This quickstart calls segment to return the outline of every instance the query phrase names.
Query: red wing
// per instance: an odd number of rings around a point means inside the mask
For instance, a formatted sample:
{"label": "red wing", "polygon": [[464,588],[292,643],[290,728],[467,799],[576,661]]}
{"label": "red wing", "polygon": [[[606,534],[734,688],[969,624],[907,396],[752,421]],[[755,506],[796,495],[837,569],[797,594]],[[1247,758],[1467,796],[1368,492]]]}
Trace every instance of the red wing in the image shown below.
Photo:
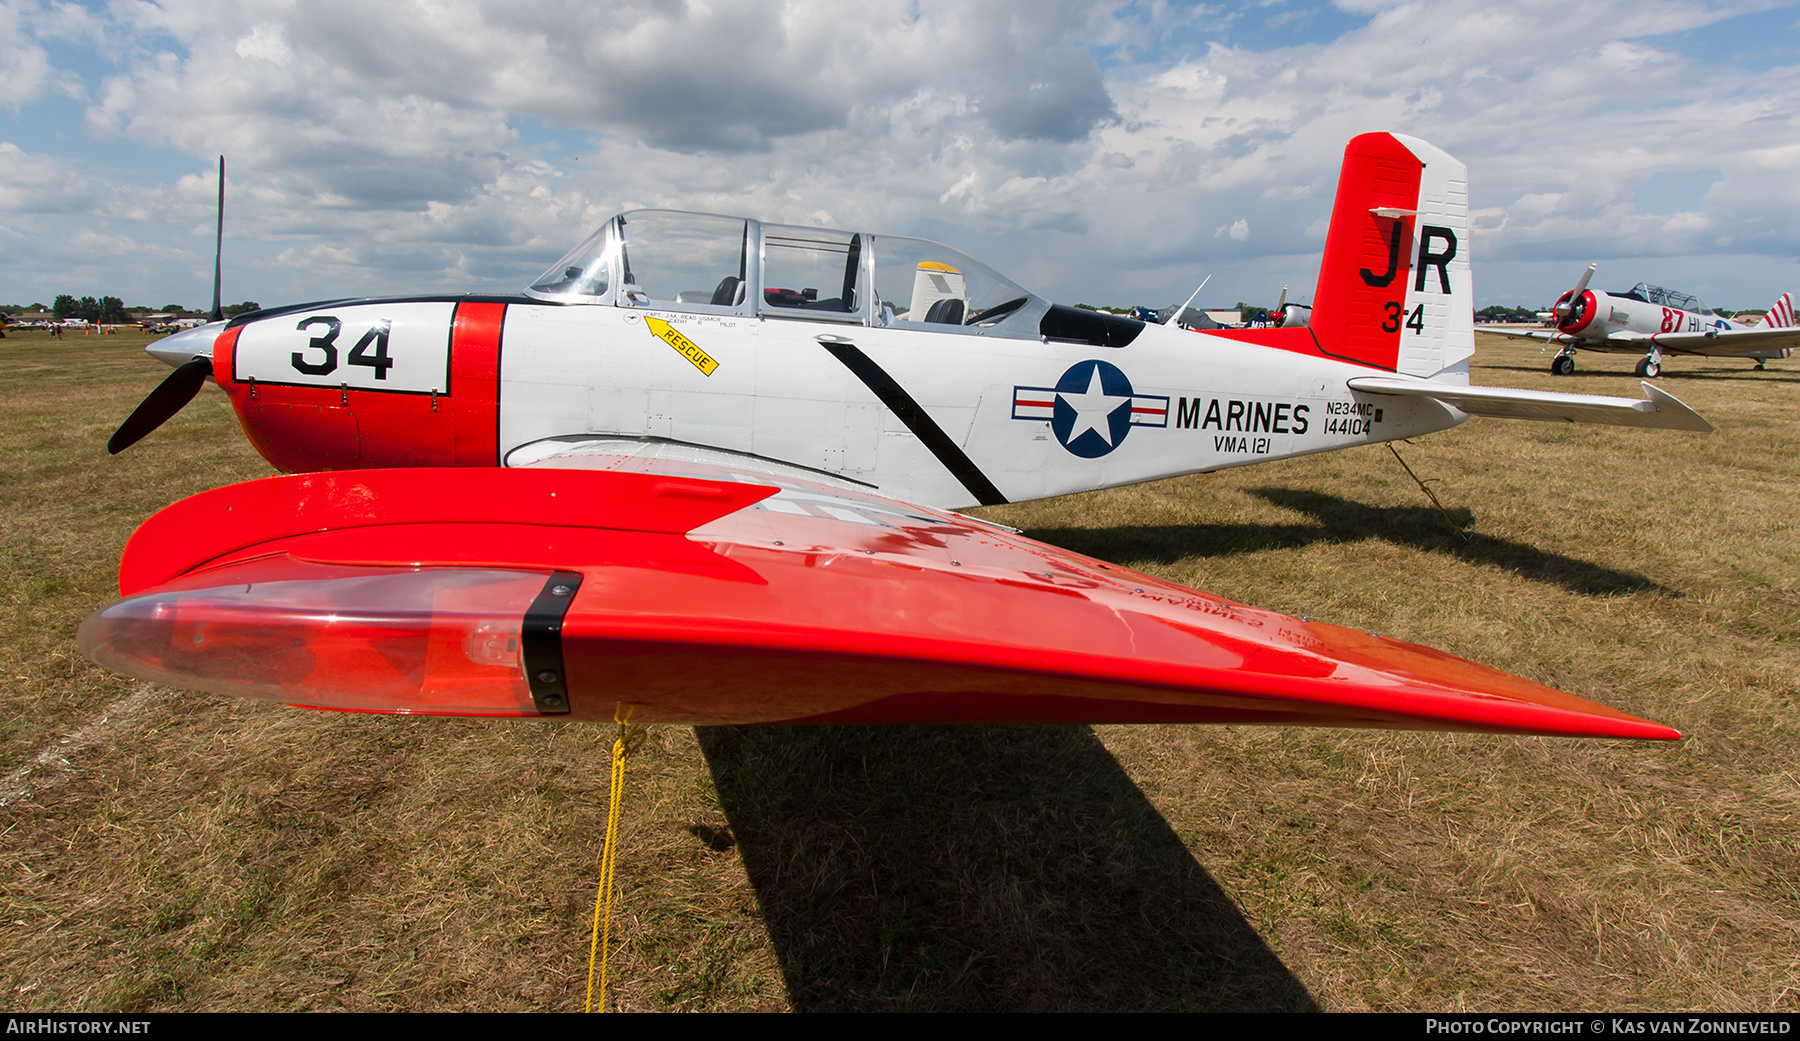
{"label": "red wing", "polygon": [[705,724],[797,722],[1231,722],[1490,731],[1647,738],[1678,738],[1676,731],[1465,660],[1397,640],[1258,610],[1041,544],[973,518],[898,502],[834,479],[692,450],[685,458],[596,451],[548,469],[367,471],[264,479],[195,496],[152,517],[133,538],[120,569],[127,599],[89,618],[79,635],[83,650],[110,669],[168,684],[347,710],[611,719],[618,704],[631,706],[634,720]]}

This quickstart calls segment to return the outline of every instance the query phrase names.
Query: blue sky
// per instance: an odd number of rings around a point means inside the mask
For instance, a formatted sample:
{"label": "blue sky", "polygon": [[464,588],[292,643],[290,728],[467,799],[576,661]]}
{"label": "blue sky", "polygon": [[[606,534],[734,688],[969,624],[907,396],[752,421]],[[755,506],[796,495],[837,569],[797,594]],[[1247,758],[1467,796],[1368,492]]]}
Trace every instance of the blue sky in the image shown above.
{"label": "blue sky", "polygon": [[1800,32],[1800,6],[1753,3],[1165,3],[870,1],[851,19],[825,0],[352,3],[0,0],[0,302],[47,301],[62,292],[201,306],[210,292],[214,163],[228,156],[226,297],[270,303],[389,292],[517,289],[613,211],[639,204],[691,208],[943,239],[1056,299],[1115,304],[1176,302],[1210,272],[1206,303],[1272,299],[1284,283],[1308,300],[1344,140],[1364,130],[1398,130],[1438,143],[1471,166],[1476,294],[1482,303],[1546,304],[1595,260],[1603,287],[1648,280],[1694,291],[1719,307],[1760,307],[1800,284]]}

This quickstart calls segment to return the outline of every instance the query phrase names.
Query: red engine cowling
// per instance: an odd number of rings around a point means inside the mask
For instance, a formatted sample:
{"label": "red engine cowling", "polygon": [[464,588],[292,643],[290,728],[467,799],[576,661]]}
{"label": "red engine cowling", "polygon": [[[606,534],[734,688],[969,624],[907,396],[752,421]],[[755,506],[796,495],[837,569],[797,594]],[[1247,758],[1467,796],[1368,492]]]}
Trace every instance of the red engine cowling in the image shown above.
{"label": "red engine cowling", "polygon": [[[433,325],[441,331],[436,351],[443,356],[441,376],[433,385],[399,389],[348,382],[330,385],[337,373],[309,378],[302,373],[287,379],[255,376],[257,366],[240,363],[239,339],[260,323],[279,323],[284,332],[336,308],[336,304],[260,318],[225,331],[213,345],[213,376],[228,395],[249,441],[277,470],[298,473],[356,468],[498,466],[499,341],[507,303],[466,300],[454,303],[446,329],[442,317]],[[354,377],[368,374],[364,370],[339,370]],[[355,355],[349,342],[340,346]]]}
{"label": "red engine cowling", "polygon": [[1555,305],[1557,313],[1563,315],[1558,322],[1559,331],[1569,334],[1579,334],[1592,325],[1598,313],[1598,303],[1595,293],[1590,290],[1585,290],[1578,297],[1569,291],[1561,296]]}

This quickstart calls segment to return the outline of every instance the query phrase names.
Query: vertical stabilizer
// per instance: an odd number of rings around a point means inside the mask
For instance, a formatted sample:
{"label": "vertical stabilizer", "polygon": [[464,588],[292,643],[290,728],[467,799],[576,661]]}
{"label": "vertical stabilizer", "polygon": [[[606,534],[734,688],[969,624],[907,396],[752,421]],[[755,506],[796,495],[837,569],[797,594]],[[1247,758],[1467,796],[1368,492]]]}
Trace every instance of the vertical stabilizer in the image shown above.
{"label": "vertical stabilizer", "polygon": [[[1792,328],[1796,325],[1793,301],[1789,293],[1784,293],[1769,310],[1764,317],[1761,328]],[[1750,356],[1761,359],[1793,357],[1794,347],[1783,347],[1775,350],[1753,352]],[[1758,366],[1763,365],[1759,359]]]}
{"label": "vertical stabilizer", "polygon": [[1769,310],[1765,316],[1762,325],[1766,328],[1792,328],[1795,324],[1795,315],[1793,303],[1790,294],[1784,293]]}
{"label": "vertical stabilizer", "polygon": [[1331,355],[1379,369],[1466,385],[1474,343],[1466,165],[1431,144],[1405,135],[1374,133],[1355,137],[1347,146],[1315,295],[1311,326],[1322,349]]}

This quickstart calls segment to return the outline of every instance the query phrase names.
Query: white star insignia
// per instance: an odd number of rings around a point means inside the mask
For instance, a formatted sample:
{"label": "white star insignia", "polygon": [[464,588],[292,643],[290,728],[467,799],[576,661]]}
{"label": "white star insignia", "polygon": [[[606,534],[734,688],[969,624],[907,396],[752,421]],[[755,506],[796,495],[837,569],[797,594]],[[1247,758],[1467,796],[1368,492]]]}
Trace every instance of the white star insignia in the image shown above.
{"label": "white star insignia", "polygon": [[1129,402],[1131,397],[1123,395],[1107,395],[1103,390],[1098,365],[1091,372],[1090,382],[1086,391],[1076,394],[1059,391],[1057,396],[1076,411],[1076,420],[1066,441],[1072,443],[1089,429],[1095,431],[1108,446],[1114,445],[1110,430],[1110,416],[1119,406],[1120,402]]}

